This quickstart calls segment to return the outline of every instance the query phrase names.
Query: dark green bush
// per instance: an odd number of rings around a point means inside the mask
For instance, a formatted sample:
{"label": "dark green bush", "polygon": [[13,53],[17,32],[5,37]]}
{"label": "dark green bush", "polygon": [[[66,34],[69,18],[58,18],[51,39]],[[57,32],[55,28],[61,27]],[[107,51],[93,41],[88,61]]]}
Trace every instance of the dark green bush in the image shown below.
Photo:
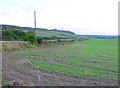
{"label": "dark green bush", "polygon": [[38,37],[37,38],[36,40],[38,44],[41,44],[43,39]]}
{"label": "dark green bush", "polygon": [[35,35],[33,34],[29,34],[29,33],[25,35],[24,40],[25,41],[30,41],[31,43],[35,43],[36,41]]}
{"label": "dark green bush", "polygon": [[8,30],[2,31],[2,40],[5,41],[30,41],[31,43],[35,43],[36,41],[35,33],[36,32],[32,31],[25,32],[21,30],[13,30],[12,29]]}

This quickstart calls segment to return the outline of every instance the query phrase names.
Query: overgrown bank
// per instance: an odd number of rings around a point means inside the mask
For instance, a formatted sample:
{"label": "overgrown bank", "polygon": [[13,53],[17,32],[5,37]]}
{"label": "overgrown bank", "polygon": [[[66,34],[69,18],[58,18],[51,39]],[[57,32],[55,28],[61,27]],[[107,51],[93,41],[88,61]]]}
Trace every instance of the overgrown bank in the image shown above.
{"label": "overgrown bank", "polygon": [[19,50],[29,48],[42,47],[52,46],[63,45],[71,43],[72,43],[76,40],[70,39],[63,39],[59,40],[55,39],[57,40],[40,40],[34,43],[32,43],[29,41],[3,41],[2,44],[2,51],[8,51],[15,50]]}

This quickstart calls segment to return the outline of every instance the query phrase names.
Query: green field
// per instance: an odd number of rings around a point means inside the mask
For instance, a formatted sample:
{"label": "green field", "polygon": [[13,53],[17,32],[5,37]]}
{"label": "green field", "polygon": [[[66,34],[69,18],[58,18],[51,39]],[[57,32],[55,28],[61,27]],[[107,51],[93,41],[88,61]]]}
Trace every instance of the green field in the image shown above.
{"label": "green field", "polygon": [[[116,39],[92,39],[88,40],[82,41],[77,41],[73,43],[69,44],[62,45],[58,46],[51,46],[40,48],[28,49],[20,51],[17,51],[9,53],[9,55],[6,54],[3,56],[3,68],[5,63],[8,67],[9,66],[16,71],[26,74],[30,74],[32,76],[31,77],[35,75],[36,76],[35,72],[39,70],[41,74],[37,74],[45,78],[42,79],[41,77],[41,81],[43,84],[44,85],[52,85],[54,82],[59,84],[60,85],[61,85],[57,79],[61,74],[65,79],[63,80],[71,80],[66,77],[67,76],[73,77],[70,79],[75,79],[75,77],[77,77],[76,80],[80,80],[78,79],[83,78],[87,79],[96,80],[98,83],[98,85],[117,85],[118,79],[118,65],[119,67],[118,60],[118,40]],[[25,64],[24,65],[20,63],[21,61],[22,60],[29,60],[29,63]],[[53,74],[54,80],[50,77],[50,74]],[[4,58],[9,58],[7,62],[7,60],[4,60]],[[73,83],[72,81],[70,85],[72,85],[74,84],[74,80]],[[46,84],[46,79],[48,84],[47,84]],[[85,83],[82,85],[86,85]],[[55,81],[56,78],[57,81]],[[78,85],[77,82],[76,85]],[[18,73],[14,74],[15,75]]]}
{"label": "green field", "polygon": [[76,39],[79,38],[81,37],[74,34],[69,34],[61,32],[47,31],[49,30],[45,31],[47,30],[40,30],[38,31],[37,29],[36,34],[36,36],[42,38],[47,37],[52,39],[53,38],[58,38],[65,39],[68,38],[66,39],[74,38]]}

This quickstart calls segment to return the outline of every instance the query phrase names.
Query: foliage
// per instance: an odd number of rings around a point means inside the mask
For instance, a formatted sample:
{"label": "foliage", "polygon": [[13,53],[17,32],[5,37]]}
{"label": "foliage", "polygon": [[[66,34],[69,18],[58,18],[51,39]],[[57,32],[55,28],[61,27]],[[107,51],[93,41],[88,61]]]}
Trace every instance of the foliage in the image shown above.
{"label": "foliage", "polygon": [[22,40],[24,38],[25,34],[23,31],[19,30],[11,30],[13,29],[10,30],[2,31],[2,40],[5,41],[19,40]]}
{"label": "foliage", "polygon": [[22,30],[18,30],[8,29],[10,30],[6,30],[2,31],[2,40],[5,41],[30,41],[31,43],[35,43],[36,39],[34,31],[23,32]]}
{"label": "foliage", "polygon": [[38,44],[41,44],[42,43],[42,39],[41,38],[37,38],[36,40]]}
{"label": "foliage", "polygon": [[30,41],[31,43],[35,43],[36,42],[36,38],[35,34],[29,31],[30,32],[26,33],[23,40],[26,41]]}

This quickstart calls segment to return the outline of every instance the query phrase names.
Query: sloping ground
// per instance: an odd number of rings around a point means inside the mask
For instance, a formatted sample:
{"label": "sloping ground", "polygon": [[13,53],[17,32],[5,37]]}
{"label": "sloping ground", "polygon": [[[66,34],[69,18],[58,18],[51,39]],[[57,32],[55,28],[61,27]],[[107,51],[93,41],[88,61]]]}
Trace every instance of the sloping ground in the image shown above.
{"label": "sloping ground", "polygon": [[[58,30],[54,31],[55,30],[50,30],[42,28],[36,28],[36,30],[34,28],[28,27],[22,27],[11,25],[0,25],[0,32],[3,30],[10,30],[11,29],[19,31],[17,30],[21,31],[19,30],[26,32],[34,30],[34,32],[36,32],[36,36],[42,38],[47,38],[54,39],[52,38],[56,39],[61,38],[62,39],[64,38],[67,39],[65,38],[70,39],[72,38],[77,39],[78,38],[79,40],[80,37],[72,32],[70,31],[66,31],[66,33],[63,29],[63,31]],[[22,39],[23,41],[23,36],[18,36],[18,34],[11,37],[11,36],[8,37],[15,40],[15,39],[18,40],[18,39],[21,40]],[[4,40],[8,40],[5,38],[7,37],[3,38]],[[12,34],[14,31],[11,33]],[[22,34],[24,34],[23,32]],[[1,35],[0,37],[2,37]]]}
{"label": "sloping ground", "polygon": [[48,31],[44,30],[38,31],[37,29],[36,34],[36,36],[39,37],[44,38],[42,37],[54,38],[58,38],[65,39],[63,38],[72,39],[70,38],[77,39],[81,37],[74,34],[71,34],[60,32],[49,31],[47,30]]}
{"label": "sloping ground", "polygon": [[20,44],[26,43],[23,41],[3,41],[2,43],[2,47],[4,51],[5,49],[8,50],[20,49],[20,47],[21,49]]}
{"label": "sloping ground", "polygon": [[20,50],[26,48],[31,48],[36,46],[27,41],[1,41],[0,43],[2,43],[0,50],[2,51],[3,49],[3,51],[16,50]]}
{"label": "sloping ground", "polygon": [[118,45],[117,40],[96,40],[91,40],[93,39],[85,41],[80,42],[76,42],[66,45],[56,46],[52,46],[41,48],[26,49],[21,51],[15,51],[3,52],[3,85],[14,85],[35,86],[113,86],[118,85],[118,55],[117,48],[118,50],[117,43]]}

